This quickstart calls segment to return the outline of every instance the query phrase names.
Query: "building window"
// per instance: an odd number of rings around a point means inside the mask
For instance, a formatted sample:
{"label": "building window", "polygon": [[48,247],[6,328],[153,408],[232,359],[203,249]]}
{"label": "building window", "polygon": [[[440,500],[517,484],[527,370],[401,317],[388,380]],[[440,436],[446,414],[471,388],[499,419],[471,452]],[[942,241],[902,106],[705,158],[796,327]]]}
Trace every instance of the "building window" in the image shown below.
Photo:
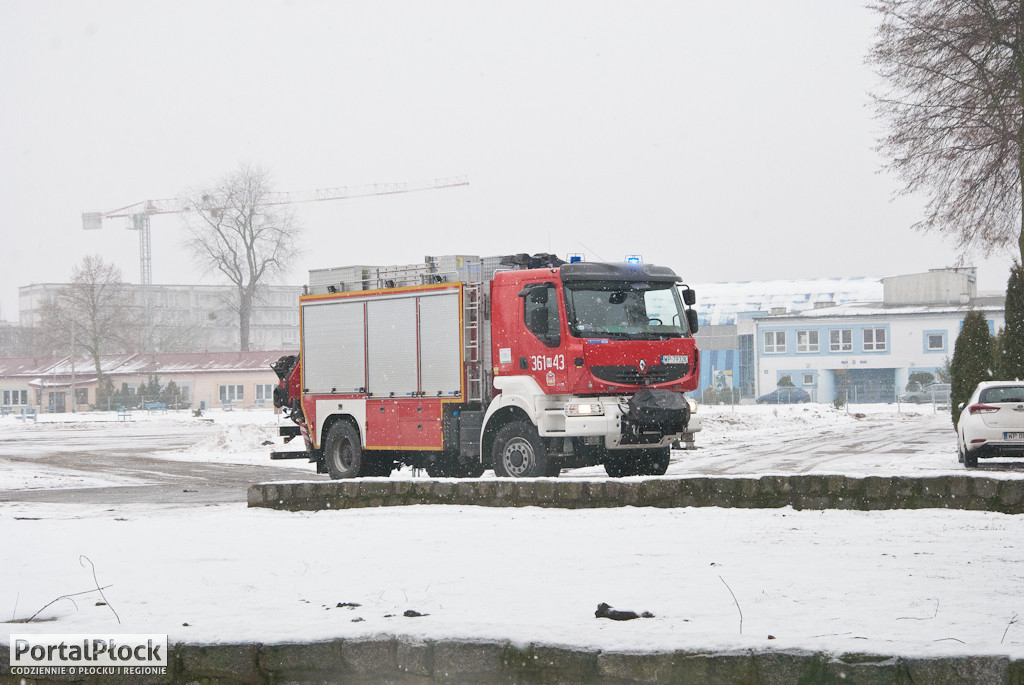
{"label": "building window", "polygon": [[802,330],[797,332],[797,353],[815,353],[819,351],[819,332],[816,330]]}
{"label": "building window", "polygon": [[75,388],[75,405],[86,405],[89,403],[88,398],[88,388]]}
{"label": "building window", "polygon": [[814,373],[803,373],[803,385],[808,386],[813,386],[815,381],[814,380]]}
{"label": "building window", "polygon": [[924,334],[925,352],[942,352],[946,351],[946,333],[943,331],[925,331]]}
{"label": "building window", "polygon": [[221,402],[232,401],[242,401],[244,398],[243,385],[221,385],[219,388],[219,396]]}
{"label": "building window", "polygon": [[882,351],[886,350],[886,337],[884,328],[867,328],[863,330],[864,351]]}
{"label": "building window", "polygon": [[829,344],[829,348],[830,352],[845,352],[852,351],[852,329],[833,329],[828,332],[830,337]]}
{"label": "building window", "polygon": [[786,340],[784,331],[764,331],[764,350],[766,354],[781,353],[786,352]]}
{"label": "building window", "polygon": [[255,387],[255,398],[257,402],[272,401],[273,397],[273,385],[269,384],[257,384]]}

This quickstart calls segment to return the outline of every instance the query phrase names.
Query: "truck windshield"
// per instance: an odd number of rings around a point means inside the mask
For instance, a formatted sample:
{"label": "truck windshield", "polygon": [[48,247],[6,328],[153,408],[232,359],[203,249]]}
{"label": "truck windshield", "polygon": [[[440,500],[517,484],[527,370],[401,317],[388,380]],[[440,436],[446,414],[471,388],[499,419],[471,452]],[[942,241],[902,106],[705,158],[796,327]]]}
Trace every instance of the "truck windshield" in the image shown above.
{"label": "truck windshield", "polygon": [[571,281],[564,284],[566,311],[570,333],[577,337],[599,336],[624,339],[664,339],[676,337],[689,337],[683,306],[675,284],[654,282],[590,281]]}

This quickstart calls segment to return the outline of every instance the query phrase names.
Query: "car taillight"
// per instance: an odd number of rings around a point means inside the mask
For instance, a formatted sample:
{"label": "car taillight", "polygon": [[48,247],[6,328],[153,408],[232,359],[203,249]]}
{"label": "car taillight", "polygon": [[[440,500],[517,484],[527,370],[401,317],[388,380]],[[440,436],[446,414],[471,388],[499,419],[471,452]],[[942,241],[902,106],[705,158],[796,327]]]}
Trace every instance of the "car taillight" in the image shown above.
{"label": "car taillight", "polygon": [[968,411],[971,415],[980,413],[984,414],[987,413],[991,413],[999,411],[999,407],[997,407],[981,404],[975,404],[968,407]]}

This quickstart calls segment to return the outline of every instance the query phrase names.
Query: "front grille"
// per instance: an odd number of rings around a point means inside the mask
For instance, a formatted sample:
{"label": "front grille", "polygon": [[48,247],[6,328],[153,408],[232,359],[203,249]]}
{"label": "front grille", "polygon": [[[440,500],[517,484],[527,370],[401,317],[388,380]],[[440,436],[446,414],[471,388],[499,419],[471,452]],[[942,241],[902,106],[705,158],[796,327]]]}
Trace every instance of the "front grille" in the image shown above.
{"label": "front grille", "polygon": [[677,380],[687,375],[690,368],[689,364],[650,365],[646,372],[642,372],[634,365],[598,366],[591,367],[591,371],[595,377],[605,382],[641,386],[665,383]]}

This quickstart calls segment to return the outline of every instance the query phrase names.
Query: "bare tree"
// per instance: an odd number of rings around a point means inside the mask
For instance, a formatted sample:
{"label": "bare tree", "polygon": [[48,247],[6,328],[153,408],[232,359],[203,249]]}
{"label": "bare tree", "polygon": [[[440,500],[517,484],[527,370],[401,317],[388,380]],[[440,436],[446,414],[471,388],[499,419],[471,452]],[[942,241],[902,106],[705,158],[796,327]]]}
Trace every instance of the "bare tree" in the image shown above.
{"label": "bare tree", "polygon": [[99,256],[86,256],[73,270],[69,283],[59,291],[56,297],[43,305],[38,328],[43,345],[52,351],[69,350],[75,352],[82,350],[88,353],[92,359],[97,378],[102,378],[101,355],[132,350],[134,346],[138,328],[138,322],[133,312],[131,297],[122,280],[121,272],[115,265],[107,263]]}
{"label": "bare tree", "polygon": [[868,59],[887,84],[888,92],[873,94],[880,119],[887,125],[888,133],[879,142],[879,151],[888,158],[887,168],[903,179],[903,194],[924,193],[928,198],[925,217],[914,227],[937,232],[955,240],[962,254],[975,249],[987,255],[998,248],[1015,246],[1024,261],[1024,221],[1022,217],[1024,128],[1024,19],[1021,0],[880,0],[871,7],[882,16],[877,38]]}
{"label": "bare tree", "polygon": [[190,193],[186,200],[193,211],[183,214],[188,235],[187,244],[201,262],[221,272],[237,290],[237,311],[239,319],[240,351],[249,350],[251,312],[262,285],[280,275],[298,253],[298,238],[301,228],[290,209],[268,205],[268,197],[273,191],[269,174],[258,166],[244,164],[208,187]]}

